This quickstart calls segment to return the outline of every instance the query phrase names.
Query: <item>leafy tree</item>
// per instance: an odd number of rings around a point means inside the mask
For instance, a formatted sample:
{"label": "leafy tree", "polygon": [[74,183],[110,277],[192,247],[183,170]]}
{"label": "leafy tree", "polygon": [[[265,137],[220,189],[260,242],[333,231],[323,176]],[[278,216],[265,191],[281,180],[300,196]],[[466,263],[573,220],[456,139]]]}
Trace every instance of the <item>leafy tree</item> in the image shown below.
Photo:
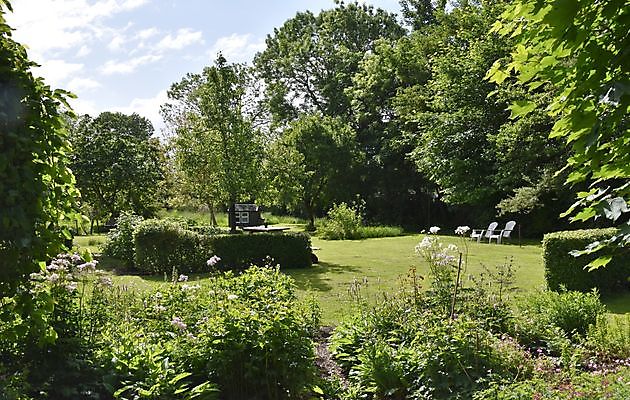
{"label": "leafy tree", "polygon": [[38,304],[34,302],[28,290],[17,290],[18,286],[25,283],[31,273],[41,270],[43,263],[63,250],[63,240],[72,238],[63,224],[75,211],[75,200],[80,195],[74,187],[74,178],[68,167],[69,144],[61,112],[64,108],[69,110],[66,100],[68,93],[61,90],[53,90],[40,78],[34,78],[30,70],[37,65],[29,60],[25,48],[12,39],[11,28],[6,24],[4,13],[11,8],[9,1],[1,0],[0,5],[0,199],[0,321],[0,332],[8,340],[35,332],[36,339],[53,340],[56,334],[49,326],[40,307],[53,307],[51,296],[43,296]]}
{"label": "leafy tree", "polygon": [[339,192],[346,188],[353,175],[352,169],[357,160],[354,138],[354,131],[340,119],[314,114],[301,116],[289,125],[281,138],[270,147],[267,170],[271,180],[271,186],[276,192],[275,198],[284,204],[301,204],[309,218],[308,230],[315,230],[314,219],[316,212],[322,208],[324,203],[344,196]]}
{"label": "leafy tree", "polygon": [[350,101],[344,90],[352,85],[352,77],[357,70],[359,62],[367,52],[372,51],[378,40],[395,40],[403,35],[404,31],[393,15],[373,7],[356,3],[345,4],[340,1],[335,8],[315,15],[309,11],[297,13],[266,39],[266,49],[257,55],[254,62],[267,86],[267,101],[276,123],[284,123],[298,117],[300,112],[317,112],[324,115],[348,118],[351,112]]}
{"label": "leafy tree", "polygon": [[173,140],[178,168],[186,174],[188,183],[194,193],[212,208],[219,204],[233,204],[242,200],[251,200],[260,193],[264,185],[260,172],[263,152],[261,131],[255,128],[257,117],[256,110],[250,107],[256,97],[256,83],[250,69],[238,64],[228,64],[225,58],[220,53],[213,67],[205,67],[201,74],[188,74],[179,82],[172,85],[168,93],[171,103],[162,106],[162,112],[174,135]]}
{"label": "leafy tree", "polygon": [[[620,233],[606,242],[593,244],[586,252],[595,252],[607,246],[626,247],[630,241],[629,201],[630,197],[630,136],[628,132],[628,112],[630,108],[630,57],[629,48],[630,8],[625,0],[612,0],[604,2],[589,0],[579,2],[562,0],[519,0],[508,7],[493,27],[493,32],[516,37],[517,43],[509,59],[497,61],[487,74],[491,81],[501,83],[515,74],[518,82],[531,93],[549,83],[558,89],[552,100],[546,107],[527,99],[515,101],[511,107],[514,116],[526,119],[529,114],[543,109],[557,119],[551,131],[551,137],[564,138],[571,147],[572,153],[566,165],[569,172],[567,183],[572,185],[589,183],[588,190],[578,192],[577,201],[566,213],[575,221],[586,221],[599,218],[609,219],[620,228]],[[610,254],[599,258],[590,264],[592,269],[608,264],[611,258]]]}
{"label": "leafy tree", "polygon": [[400,0],[401,12],[405,22],[415,30],[419,30],[429,25],[435,24],[437,20],[436,14],[441,11],[444,11],[446,6],[447,0],[441,0],[437,1],[433,0]]}
{"label": "leafy tree", "polygon": [[90,207],[92,222],[108,215],[115,217],[122,211],[126,210],[147,216],[153,212],[158,202],[159,185],[164,176],[164,163],[161,146],[158,139],[152,138],[153,128],[149,120],[136,114],[128,115],[120,113],[104,112],[95,118],[85,115],[76,122],[71,135],[73,150],[71,157],[71,165],[77,179],[77,185],[83,194],[83,198]]}
{"label": "leafy tree", "polygon": [[[531,119],[512,121],[507,107],[513,99],[526,97],[543,105],[549,102],[548,87],[528,95],[516,86],[500,87],[483,79],[487,70],[495,60],[507,57],[512,44],[509,38],[486,34],[504,7],[502,2],[484,1],[479,3],[463,3],[447,13],[436,13],[437,22],[413,33],[408,40],[399,41],[400,54],[416,53],[409,62],[401,61],[402,65],[418,65],[416,76],[398,91],[392,103],[408,139],[414,146],[411,156],[421,171],[438,184],[442,198],[449,203],[475,207],[479,219],[491,218],[495,212],[494,207],[518,188],[537,185],[544,176],[559,169],[565,153],[562,143],[546,138],[553,122],[551,118],[543,113],[532,114]],[[555,186],[548,189],[556,192],[560,189]]]}

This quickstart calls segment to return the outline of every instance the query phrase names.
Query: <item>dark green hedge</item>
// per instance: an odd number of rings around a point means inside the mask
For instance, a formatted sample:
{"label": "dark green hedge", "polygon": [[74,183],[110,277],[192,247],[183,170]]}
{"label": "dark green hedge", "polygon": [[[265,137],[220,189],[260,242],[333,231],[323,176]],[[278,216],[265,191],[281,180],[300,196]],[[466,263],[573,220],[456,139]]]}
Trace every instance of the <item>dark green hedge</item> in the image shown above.
{"label": "dark green hedge", "polygon": [[599,229],[556,232],[545,235],[543,241],[543,259],[547,286],[552,290],[558,290],[562,284],[567,290],[587,291],[595,287],[602,293],[611,292],[628,288],[630,273],[630,263],[626,255],[620,255],[616,257],[606,266],[590,272],[583,267],[598,256],[594,255],[587,255],[576,257],[569,254],[572,250],[582,250],[590,243],[607,239],[614,235],[616,231],[613,227],[609,229]]}
{"label": "dark green hedge", "polygon": [[269,263],[267,258],[271,258],[271,265],[279,265],[281,269],[292,268],[306,268],[312,266],[310,236],[302,233],[285,233],[281,234],[265,233],[257,233],[255,234],[227,235],[213,236],[209,238],[214,254],[222,258],[217,267],[221,269],[241,270],[253,265],[262,266]]}
{"label": "dark green hedge", "polygon": [[205,272],[209,270],[206,262],[213,254],[207,237],[184,228],[181,224],[173,221],[152,219],[142,222],[136,229],[134,236],[136,253],[135,258],[135,265],[139,272],[151,274],[162,273],[171,273],[174,267],[180,272],[186,273],[195,272]]}

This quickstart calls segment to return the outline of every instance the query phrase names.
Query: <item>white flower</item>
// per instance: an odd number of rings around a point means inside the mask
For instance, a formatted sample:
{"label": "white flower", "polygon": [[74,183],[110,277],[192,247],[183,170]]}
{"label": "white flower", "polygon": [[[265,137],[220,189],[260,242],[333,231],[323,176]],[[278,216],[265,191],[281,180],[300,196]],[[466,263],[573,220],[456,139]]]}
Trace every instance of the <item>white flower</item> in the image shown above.
{"label": "white flower", "polygon": [[75,253],[71,256],[71,261],[76,264],[77,264],[82,261],[82,257],[79,254]]}
{"label": "white flower", "polygon": [[431,234],[436,234],[440,231],[440,227],[436,226],[431,226],[429,230]]}
{"label": "white flower", "polygon": [[431,248],[432,246],[432,240],[428,237],[424,237],[422,241],[416,245],[415,249],[417,253]]}
{"label": "white flower", "polygon": [[216,265],[221,259],[221,258],[215,255],[214,255],[209,259],[207,261],[207,265],[210,267],[212,267]]}
{"label": "white flower", "polygon": [[100,277],[98,283],[101,284],[101,285],[110,287],[113,286],[113,282],[111,278],[109,277]]}
{"label": "white flower", "polygon": [[470,232],[470,227],[468,226],[458,226],[455,231],[456,234],[459,235],[465,235],[469,230]]}
{"label": "white flower", "polygon": [[77,282],[70,282],[65,285],[65,289],[69,292],[74,292],[77,288]]}
{"label": "white flower", "polygon": [[188,281],[188,276],[183,274],[180,274],[178,280],[180,282],[184,282]]}
{"label": "white flower", "polygon": [[234,294],[229,294],[227,297],[228,300],[233,300],[238,299],[238,296]]}
{"label": "white flower", "polygon": [[155,310],[158,312],[163,312],[167,310],[167,308],[161,305],[157,305],[156,307],[155,305]]}
{"label": "white flower", "polygon": [[447,247],[447,250],[450,251],[456,252],[458,251],[458,247],[457,246],[453,244],[449,244]]}
{"label": "white flower", "polygon": [[176,327],[181,330],[185,330],[187,327],[187,325],[178,317],[173,317],[170,324]]}
{"label": "white flower", "polygon": [[52,283],[57,282],[60,278],[60,276],[56,273],[51,273],[47,278],[48,281]]}

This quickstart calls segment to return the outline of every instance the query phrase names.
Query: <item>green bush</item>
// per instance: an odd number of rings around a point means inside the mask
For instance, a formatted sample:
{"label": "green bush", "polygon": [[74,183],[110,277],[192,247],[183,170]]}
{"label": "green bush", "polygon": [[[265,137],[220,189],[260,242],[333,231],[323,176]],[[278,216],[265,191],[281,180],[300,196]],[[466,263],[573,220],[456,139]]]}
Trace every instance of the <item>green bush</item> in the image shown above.
{"label": "green bush", "polygon": [[530,294],[519,306],[520,312],[520,321],[516,323],[521,337],[530,337],[535,340],[539,334],[528,332],[524,327],[532,327],[537,333],[541,329],[544,337],[538,339],[545,342],[557,335],[547,328],[558,328],[560,332],[575,341],[580,340],[576,335],[584,338],[590,326],[596,324],[598,318],[605,314],[605,307],[601,302],[597,292],[585,293],[574,291],[564,291],[560,293],[549,291],[545,291],[534,294]]}
{"label": "green bush", "polygon": [[170,273],[174,268],[178,271],[186,273],[193,272],[203,272],[208,271],[207,261],[213,254],[207,237],[186,229],[181,224],[171,221],[165,220],[149,219],[139,224],[134,233],[134,239],[136,252],[135,257],[135,267],[140,273],[155,274]]}
{"label": "green bush", "polygon": [[629,287],[630,264],[624,256],[614,257],[608,265],[590,272],[583,268],[597,256],[593,255],[586,255],[575,257],[569,253],[574,250],[581,250],[591,243],[608,238],[615,234],[616,229],[605,229],[583,230],[557,232],[545,235],[543,241],[543,259],[547,286],[552,290],[557,290],[562,286],[569,290],[588,291],[596,287],[602,294]]}
{"label": "green bush", "polygon": [[613,357],[619,359],[630,359],[630,313],[625,315],[613,316],[602,315],[598,317],[596,324],[590,326],[587,336],[586,346],[599,354],[603,354],[609,357]]}
{"label": "green bush", "polygon": [[310,237],[303,233],[290,233],[281,234],[265,233],[210,236],[208,240],[214,253],[221,259],[217,265],[220,269],[229,270],[241,270],[253,265],[263,266],[268,265],[278,265],[282,268],[306,268],[312,266]]}
{"label": "green bush", "polygon": [[134,231],[143,220],[141,216],[136,215],[131,212],[123,212],[117,219],[117,223],[116,228],[110,231],[107,236],[107,241],[103,248],[103,254],[107,256],[113,257],[125,262],[129,266],[134,265],[135,259],[135,252]]}
{"label": "green bush", "polygon": [[319,232],[322,238],[331,240],[358,239],[358,231],[362,224],[362,218],[358,209],[347,205],[344,201],[342,203],[334,205],[328,213],[327,218],[319,229]]}

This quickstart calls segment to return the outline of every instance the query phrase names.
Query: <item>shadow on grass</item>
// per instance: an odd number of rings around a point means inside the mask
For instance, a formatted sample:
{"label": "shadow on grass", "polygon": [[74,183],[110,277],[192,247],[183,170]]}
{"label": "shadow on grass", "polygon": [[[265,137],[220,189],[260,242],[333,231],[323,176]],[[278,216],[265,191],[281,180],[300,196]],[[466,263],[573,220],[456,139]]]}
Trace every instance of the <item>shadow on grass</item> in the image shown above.
{"label": "shadow on grass", "polygon": [[310,268],[300,269],[289,269],[282,271],[294,279],[297,287],[301,290],[311,290],[321,292],[332,291],[335,287],[335,283],[341,281],[334,276],[349,273],[355,272],[360,272],[360,268],[353,266],[347,266],[324,262],[320,262]]}
{"label": "shadow on grass", "polygon": [[630,292],[626,292],[615,295],[611,295],[602,297],[602,301],[607,307],[608,311],[614,314],[623,314],[630,313]]}

